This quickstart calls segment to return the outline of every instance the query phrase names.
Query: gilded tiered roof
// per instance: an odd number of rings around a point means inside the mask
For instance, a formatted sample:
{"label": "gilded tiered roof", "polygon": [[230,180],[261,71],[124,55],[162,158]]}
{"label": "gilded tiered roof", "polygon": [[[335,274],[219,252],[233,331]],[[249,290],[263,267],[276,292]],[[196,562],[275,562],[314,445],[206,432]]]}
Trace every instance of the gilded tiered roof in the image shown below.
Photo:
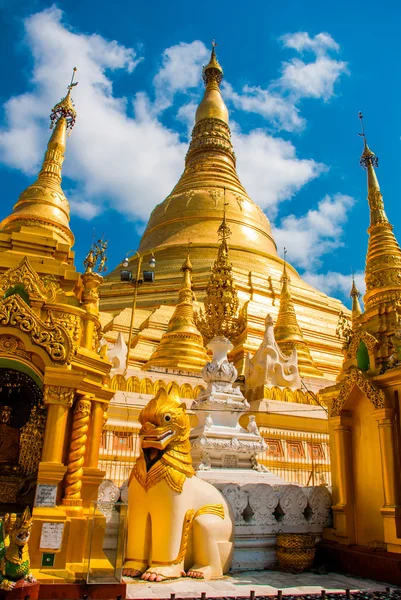
{"label": "gilded tiered roof", "polygon": [[208,360],[207,353],[203,344],[203,339],[195,324],[193,303],[194,297],[191,280],[192,266],[188,255],[181,269],[183,273],[183,284],[179,292],[178,304],[168,324],[167,331],[163,334],[159,345],[146,364],[144,368],[158,367],[196,372],[200,372]]}
{"label": "gilded tiered roof", "polygon": [[66,139],[67,131],[72,129],[76,118],[76,113],[71,96],[71,89],[75,84],[71,81],[67,94],[53,109],[50,116],[51,123],[50,127],[54,129],[47,146],[42,166],[36,181],[23,191],[13,209],[11,214],[0,223],[0,231],[5,232],[19,231],[22,226],[34,227],[51,231],[59,241],[66,243],[71,248],[74,243],[74,237],[69,226],[70,214],[69,204],[61,187],[62,175],[62,167],[66,145]]}
{"label": "gilded tiered roof", "polygon": [[286,263],[284,262],[283,274],[281,279],[282,287],[280,297],[280,305],[274,332],[275,338],[277,343],[284,354],[289,355],[295,346],[297,350],[298,358],[298,366],[301,376],[321,376],[323,375],[317,368],[312,358],[307,344],[305,340],[298,322],[289,286],[290,280],[287,274]]}

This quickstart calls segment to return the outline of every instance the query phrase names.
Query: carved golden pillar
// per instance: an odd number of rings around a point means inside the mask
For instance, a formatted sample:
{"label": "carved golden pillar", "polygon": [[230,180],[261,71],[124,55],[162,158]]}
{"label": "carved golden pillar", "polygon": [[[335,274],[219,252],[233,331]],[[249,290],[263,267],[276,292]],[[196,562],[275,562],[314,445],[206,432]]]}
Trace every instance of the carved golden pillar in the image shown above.
{"label": "carved golden pillar", "polygon": [[75,392],[72,388],[50,385],[44,385],[44,402],[47,407],[47,414],[45,434],[43,446],[41,462],[48,463],[62,463],[67,420],[69,408],[72,406]]}
{"label": "carved golden pillar", "polygon": [[82,500],[81,495],[83,468],[90,417],[91,405],[91,401],[85,397],[76,401],[74,412],[71,437],[67,469],[65,480],[66,484],[65,489],[65,494],[62,503],[65,506],[71,507],[74,512],[80,512],[82,505]]}
{"label": "carved golden pillar", "polygon": [[378,422],[379,436],[381,456],[383,484],[384,498],[385,499],[384,508],[394,508],[398,506],[399,501],[399,497],[397,485],[396,464],[395,456],[393,424],[394,418],[394,409],[389,408],[378,409],[375,413],[375,418]]}
{"label": "carved golden pillar", "polygon": [[99,309],[99,294],[98,289],[103,279],[102,276],[88,269],[82,276],[84,287],[82,298],[85,309],[87,313],[83,329],[83,334],[81,342],[86,349],[97,351],[96,342],[94,345],[94,337],[96,333],[96,327],[98,319]]}
{"label": "carved golden pillar", "polygon": [[104,410],[106,405],[102,402],[96,400],[92,400],[91,417],[90,435],[88,443],[86,464],[85,466],[89,468],[97,468],[98,466],[99,448],[100,450],[101,436],[103,427],[105,410]]}

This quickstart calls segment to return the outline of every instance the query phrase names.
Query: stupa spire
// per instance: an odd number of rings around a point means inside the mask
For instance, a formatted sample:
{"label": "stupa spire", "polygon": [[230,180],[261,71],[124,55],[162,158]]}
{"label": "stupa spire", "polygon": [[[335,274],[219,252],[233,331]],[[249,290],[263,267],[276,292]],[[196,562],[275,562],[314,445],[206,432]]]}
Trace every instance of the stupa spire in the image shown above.
{"label": "stupa spire", "polygon": [[71,131],[76,121],[76,111],[71,96],[71,89],[77,85],[73,80],[77,69],[74,68],[71,82],[67,88],[67,95],[53,107],[50,117],[50,127],[53,131],[48,143],[42,166],[36,181],[23,191],[14,207],[12,212],[0,225],[0,231],[8,231],[19,230],[21,226],[26,226],[42,228],[53,231],[57,238],[71,247],[74,242],[74,237],[69,226],[70,210],[68,202],[61,187],[62,175],[62,167],[66,145],[66,137]]}
{"label": "stupa spire", "polygon": [[359,299],[361,295],[357,288],[355,282],[355,278],[353,274],[352,276],[352,285],[350,293],[350,297],[352,300],[352,318],[353,320],[359,316],[361,313],[362,315],[362,310],[360,304]]}
{"label": "stupa spire", "polygon": [[298,359],[298,366],[301,376],[323,376],[323,373],[318,370],[311,355],[307,344],[304,339],[302,331],[298,323],[290,289],[290,279],[287,273],[286,258],[286,249],[284,249],[284,258],[283,273],[281,279],[282,286],[280,296],[280,305],[276,323],[274,330],[275,339],[281,350],[286,356],[290,355],[295,347],[297,351]]}
{"label": "stupa spire", "polygon": [[168,324],[167,330],[163,335],[157,348],[143,368],[148,369],[154,367],[176,369],[193,372],[200,372],[208,360],[208,356],[203,343],[203,339],[195,324],[194,315],[192,283],[191,279],[192,265],[188,254],[182,266],[183,278],[183,283],[178,296],[178,304]]}
{"label": "stupa spire", "polygon": [[385,212],[383,198],[375,170],[378,166],[378,159],[368,146],[363,125],[363,115],[359,112],[359,116],[362,126],[362,135],[364,143],[364,147],[359,164],[367,171],[368,200],[370,213],[370,224],[368,230],[369,237],[365,271],[366,291],[364,298],[365,310],[392,296],[391,300],[401,300],[401,251]]}

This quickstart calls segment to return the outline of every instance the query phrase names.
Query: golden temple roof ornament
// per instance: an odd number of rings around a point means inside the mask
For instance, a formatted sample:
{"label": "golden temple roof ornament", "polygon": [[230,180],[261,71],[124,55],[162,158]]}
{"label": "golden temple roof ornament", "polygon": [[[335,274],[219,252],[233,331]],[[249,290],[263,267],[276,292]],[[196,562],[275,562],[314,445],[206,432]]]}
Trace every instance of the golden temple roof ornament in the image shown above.
{"label": "golden temple roof ornament", "polygon": [[206,86],[211,82],[215,82],[219,86],[223,78],[224,72],[217,59],[215,51],[215,48],[217,45],[213,39],[212,44],[212,50],[210,59],[208,64],[203,67],[202,77],[204,82]]}
{"label": "golden temple roof ornament", "polygon": [[68,135],[69,135],[75,123],[77,114],[75,108],[75,106],[71,97],[71,92],[72,88],[79,84],[73,81],[78,68],[74,67],[70,84],[67,87],[68,91],[66,96],[58,103],[53,107],[50,117],[51,124],[49,125],[51,130],[62,116],[65,120],[66,118],[67,125],[66,127],[69,132]]}
{"label": "golden temple roof ornament", "polygon": [[350,297],[352,300],[352,318],[354,319],[360,315],[361,313],[362,315],[362,310],[360,304],[359,299],[361,295],[356,286],[354,274],[352,276],[352,285],[350,293]]}
{"label": "golden temple roof ornament", "polygon": [[91,272],[104,273],[107,269],[107,258],[106,253],[108,245],[108,241],[103,239],[103,237],[94,242],[93,242],[91,247],[84,261],[85,271],[86,273]]}
{"label": "golden temple roof ornament", "polygon": [[360,161],[361,166],[367,171],[368,195],[368,200],[370,212],[370,225],[368,229],[369,239],[365,270],[366,292],[364,299],[365,310],[383,302],[392,302],[401,300],[401,251],[393,232],[393,227],[389,222],[385,212],[383,198],[376,174],[375,169],[378,165],[378,159],[368,146],[363,125],[363,115],[359,112],[359,118],[362,125],[362,131],[360,135],[364,141],[364,149]]}
{"label": "golden temple roof ornament", "polygon": [[226,203],[224,203],[224,213],[222,222],[218,229],[218,235],[221,242],[218,251],[218,256],[212,268],[212,272],[206,290],[206,296],[204,302],[204,311],[200,310],[196,317],[196,324],[205,339],[209,340],[215,337],[224,337],[233,342],[246,328],[246,320],[243,311],[240,307],[238,297],[233,278],[231,262],[229,258],[227,240],[230,236],[231,232],[227,224],[225,215]]}
{"label": "golden temple roof ornament", "polygon": [[192,265],[188,254],[181,268],[183,275],[183,283],[178,295],[178,303],[168,325],[167,330],[163,335],[157,348],[150,358],[144,368],[149,370],[153,367],[165,369],[183,370],[200,373],[208,360],[208,356],[204,346],[202,336],[196,327],[194,317],[192,282],[191,277]]}
{"label": "golden temple roof ornament", "polygon": [[282,287],[280,297],[280,305],[276,323],[274,330],[275,339],[282,352],[286,355],[290,355],[295,347],[298,355],[298,366],[301,376],[324,376],[317,368],[310,353],[309,348],[304,339],[302,331],[298,323],[289,285],[290,279],[287,273],[286,262],[286,250],[284,247],[284,254],[283,273],[281,279]]}

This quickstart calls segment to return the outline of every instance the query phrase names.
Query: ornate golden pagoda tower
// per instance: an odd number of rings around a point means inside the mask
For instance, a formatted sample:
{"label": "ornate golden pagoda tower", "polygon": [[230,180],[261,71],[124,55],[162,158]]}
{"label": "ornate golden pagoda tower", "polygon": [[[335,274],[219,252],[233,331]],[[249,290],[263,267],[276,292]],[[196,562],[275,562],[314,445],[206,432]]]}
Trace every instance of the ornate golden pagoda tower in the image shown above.
{"label": "ornate golden pagoda tower", "polygon": [[299,371],[301,376],[313,376],[322,377],[323,373],[317,369],[298,323],[290,290],[290,280],[287,273],[286,262],[284,262],[283,273],[281,280],[282,286],[280,297],[280,305],[276,323],[274,329],[275,339],[281,350],[285,355],[290,355],[295,346],[297,350]]}
{"label": "ornate golden pagoda tower", "polygon": [[[283,261],[278,257],[268,218],[247,194],[238,177],[228,118],[228,111],[221,95],[220,85],[223,73],[213,47],[210,60],[203,70],[205,92],[196,112],[195,122],[182,176],[172,192],[153,210],[139,246],[139,252],[145,262],[154,254],[157,264],[154,284],[140,287],[137,300],[138,309],[135,321],[133,342],[130,352],[130,364],[144,367],[155,349],[155,342],[161,329],[166,329],[165,313],[175,305],[181,284],[178,272],[186,256],[188,238],[191,242],[192,282],[198,301],[204,301],[210,274],[220,243],[216,231],[225,211],[226,222],[232,233],[230,244],[230,257],[233,281],[236,287],[240,306],[246,305],[247,327],[238,339],[232,355],[240,375],[244,373],[247,352],[256,352],[263,338],[265,317],[268,312],[276,319]],[[292,300],[296,311],[299,327],[317,369],[332,379],[338,372],[342,361],[341,345],[335,334],[339,311],[344,308],[339,301],[328,297],[303,281],[291,265],[286,265],[292,281]],[[116,268],[106,279],[101,289],[101,306],[110,342],[114,340],[113,326],[126,321],[122,314],[124,310],[130,310],[132,300],[126,286],[120,282],[120,269]],[[137,257],[130,260],[130,269],[135,273]]]}
{"label": "ornate golden pagoda tower", "polygon": [[[100,439],[106,411],[114,393],[105,384],[111,365],[100,353],[99,287],[103,279],[99,272],[103,270],[105,244],[100,240],[89,253],[85,263],[86,269],[82,277],[75,269],[71,248],[74,238],[69,226],[69,205],[61,187],[61,170],[65,152],[66,132],[74,126],[76,114],[71,98],[71,89],[75,84],[71,81],[66,97],[54,107],[50,117],[54,127],[38,179],[22,193],[11,214],[2,221],[0,228],[0,406],[7,402],[7,411],[0,424],[0,508],[19,512],[27,503],[33,506],[33,526],[29,544],[32,569],[39,580],[51,576],[54,581],[67,579],[82,578],[88,556],[86,542],[91,524],[91,501],[97,501],[98,488],[104,476],[98,465]],[[99,564],[108,569],[110,564],[102,552],[102,534],[105,518],[96,512],[94,517],[100,536],[96,536],[94,554]],[[43,533],[50,524],[57,533],[58,542],[47,548]],[[31,481],[31,493],[21,496],[20,488],[23,481]],[[49,571],[45,568],[42,556],[47,551],[51,556]]]}
{"label": "ornate golden pagoda tower", "polygon": [[188,255],[181,269],[183,273],[183,285],[179,292],[178,303],[167,327],[167,331],[163,334],[159,345],[146,364],[144,369],[160,368],[164,370],[169,369],[199,373],[203,368],[208,360],[208,356],[204,346],[202,336],[196,327],[194,319],[194,297],[191,278],[192,266]]}
{"label": "ornate golden pagoda tower", "polygon": [[[362,129],[364,148],[360,163],[367,170],[368,198],[370,216],[369,237],[365,271],[366,291],[364,298],[365,311],[361,311],[358,300],[359,293],[353,283],[351,295],[353,300],[352,325],[344,339],[345,359],[336,384],[323,390],[319,395],[329,408],[329,423],[332,457],[334,525],[325,534],[326,538],[339,545],[327,545],[327,560],[335,561],[341,568],[352,563],[352,551],[345,549],[344,545],[360,545],[358,563],[363,570],[363,548],[369,548],[375,539],[389,552],[401,554],[401,540],[400,529],[401,501],[399,473],[401,468],[399,451],[401,440],[399,423],[401,372],[401,251],[385,213],[383,200],[375,170],[378,164],[377,156],[369,149]],[[383,552],[372,562],[367,553],[365,571],[369,567],[372,578],[380,576],[380,563],[386,558]],[[391,567],[394,573],[399,570],[400,559],[397,567]]]}

